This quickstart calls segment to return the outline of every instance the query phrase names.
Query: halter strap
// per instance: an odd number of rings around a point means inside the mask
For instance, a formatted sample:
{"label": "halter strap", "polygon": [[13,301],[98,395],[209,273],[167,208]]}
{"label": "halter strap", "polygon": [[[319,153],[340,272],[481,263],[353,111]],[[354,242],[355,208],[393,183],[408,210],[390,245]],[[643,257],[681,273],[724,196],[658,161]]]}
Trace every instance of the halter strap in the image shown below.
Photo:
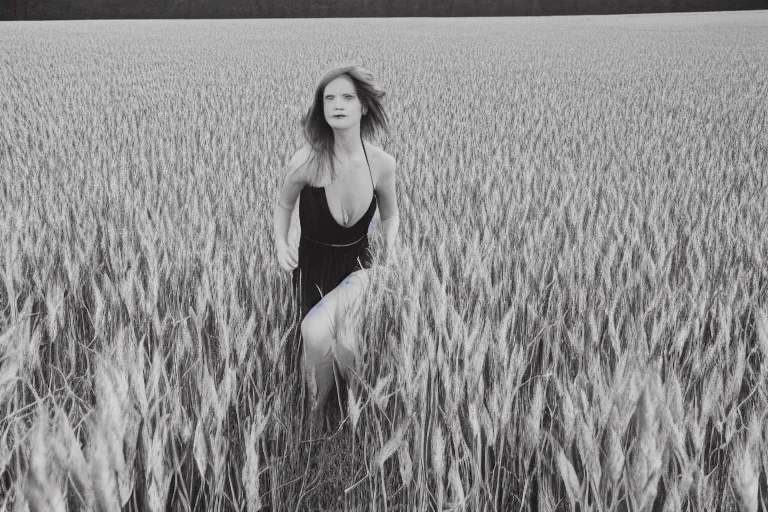
{"label": "halter strap", "polygon": [[361,141],[369,171],[369,175],[371,179],[372,186],[375,196],[375,186],[373,182],[372,176],[372,172],[370,166],[370,165],[365,148],[365,147],[361,134]]}

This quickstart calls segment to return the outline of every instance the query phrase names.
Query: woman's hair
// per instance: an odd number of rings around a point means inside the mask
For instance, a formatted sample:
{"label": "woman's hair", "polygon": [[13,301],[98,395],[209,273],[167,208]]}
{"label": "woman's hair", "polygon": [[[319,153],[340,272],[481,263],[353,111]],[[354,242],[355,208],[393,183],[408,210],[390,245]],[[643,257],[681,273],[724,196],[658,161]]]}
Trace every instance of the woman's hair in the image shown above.
{"label": "woman's hair", "polygon": [[367,108],[367,113],[360,119],[360,138],[372,136],[380,130],[388,131],[388,119],[381,102],[386,94],[375,79],[373,74],[366,69],[359,66],[346,66],[330,70],[322,77],[315,91],[313,102],[301,120],[304,136],[311,147],[309,162],[316,162],[315,169],[315,178],[319,173],[321,168],[325,167],[330,170],[331,180],[335,179],[335,169],[333,161],[335,155],[333,149],[334,137],[333,130],[327,122],[324,115],[324,101],[323,94],[326,86],[332,81],[340,76],[347,76],[352,82],[363,108]]}

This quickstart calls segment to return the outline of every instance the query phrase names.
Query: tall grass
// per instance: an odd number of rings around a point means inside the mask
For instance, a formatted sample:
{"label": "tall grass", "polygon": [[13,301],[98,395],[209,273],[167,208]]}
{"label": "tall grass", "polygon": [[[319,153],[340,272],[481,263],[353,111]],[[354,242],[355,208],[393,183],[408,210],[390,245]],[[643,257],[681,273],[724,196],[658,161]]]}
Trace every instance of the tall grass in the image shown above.
{"label": "tall grass", "polygon": [[[500,510],[757,510],[768,502],[768,234],[766,107],[768,15],[721,14],[529,19],[130,21],[0,24],[0,103],[0,471],[0,502],[10,510]],[[296,326],[288,276],[279,271],[270,239],[271,214],[286,158],[300,142],[299,118],[323,69],[353,60],[377,72],[387,90],[393,132],[374,141],[397,158],[400,216],[398,271],[374,270],[360,323],[348,330],[361,352],[347,398],[348,417],[342,430],[310,430],[300,397],[301,372],[290,363]],[[374,251],[384,246],[377,215],[370,228]],[[291,243],[299,237],[295,215]]]}

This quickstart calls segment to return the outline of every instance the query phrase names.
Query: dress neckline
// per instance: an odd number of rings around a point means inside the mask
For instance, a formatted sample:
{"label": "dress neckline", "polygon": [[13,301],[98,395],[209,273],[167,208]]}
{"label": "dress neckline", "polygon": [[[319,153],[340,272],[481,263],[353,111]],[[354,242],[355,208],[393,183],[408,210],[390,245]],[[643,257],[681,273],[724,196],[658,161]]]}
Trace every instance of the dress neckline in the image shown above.
{"label": "dress neckline", "polygon": [[375,201],[376,197],[376,190],[373,183],[370,165],[365,148],[364,142],[362,145],[369,171],[369,175],[371,178],[372,190],[373,188],[371,202],[368,208],[357,221],[348,226],[343,225],[338,222],[333,215],[330,208],[327,196],[327,191],[325,186],[321,187],[317,187],[307,184],[310,188],[323,190],[323,196],[325,200],[327,210],[331,218],[337,226],[343,229],[352,229],[358,225],[369,212]]}
{"label": "dress neckline", "polygon": [[318,187],[307,185],[309,187],[315,189],[322,189],[327,211],[335,224],[344,229],[351,229],[357,226],[368,213],[374,204],[376,195],[375,192],[375,187],[372,194],[371,202],[368,208],[362,215],[358,220],[349,226],[342,225],[336,220],[332,213],[328,202],[327,195],[326,187]]}

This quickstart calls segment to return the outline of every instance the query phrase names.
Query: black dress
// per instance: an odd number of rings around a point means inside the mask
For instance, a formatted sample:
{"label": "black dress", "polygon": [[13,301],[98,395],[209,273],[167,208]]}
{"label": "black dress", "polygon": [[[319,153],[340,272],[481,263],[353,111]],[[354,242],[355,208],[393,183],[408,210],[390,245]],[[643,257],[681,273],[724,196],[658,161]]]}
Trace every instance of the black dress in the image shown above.
{"label": "black dress", "polygon": [[298,252],[298,265],[293,271],[292,275],[294,296],[299,303],[300,321],[322,297],[340,284],[343,279],[353,272],[365,268],[371,268],[373,260],[369,247],[368,231],[377,207],[377,197],[364,145],[363,147],[373,189],[370,207],[357,222],[348,228],[338,224],[330,212],[324,187],[313,187],[306,184],[300,194],[299,216],[301,229],[301,235]]}
{"label": "black dress", "polygon": [[[324,187],[304,186],[300,193],[299,214],[301,233],[298,251],[298,265],[292,272],[293,292],[296,316],[294,341],[288,355],[292,371],[300,367],[300,358],[303,353],[300,323],[310,310],[328,293],[340,284],[348,275],[357,270],[372,267],[373,257],[369,248],[368,231],[377,207],[377,198],[367,154],[363,145],[366,160],[371,178],[373,192],[369,208],[356,223],[348,227],[343,227],[336,222],[329,209]],[[341,390],[342,396],[346,395],[346,386]]]}

